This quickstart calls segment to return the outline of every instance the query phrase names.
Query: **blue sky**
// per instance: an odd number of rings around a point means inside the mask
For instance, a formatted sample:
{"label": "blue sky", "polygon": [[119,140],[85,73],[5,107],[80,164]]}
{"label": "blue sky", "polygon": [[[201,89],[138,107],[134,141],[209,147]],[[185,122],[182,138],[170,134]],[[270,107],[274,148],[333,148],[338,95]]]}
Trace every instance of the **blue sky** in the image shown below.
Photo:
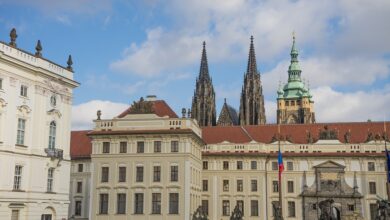
{"label": "blue sky", "polygon": [[206,40],[210,71],[216,92],[218,113],[225,97],[230,105],[238,109],[240,92],[246,67],[250,36],[254,35],[258,66],[261,75],[266,102],[267,122],[275,122],[275,99],[279,80],[286,82],[292,31],[296,32],[303,77],[308,80],[314,97],[317,122],[382,120],[389,117],[390,97],[389,77],[390,68],[390,0],[323,1],[303,0],[292,1],[214,0],[185,1],[181,0],[146,0],[142,1],[76,0],[59,1],[45,0],[0,0],[0,40],[8,42],[10,29],[14,27],[18,30],[18,47],[33,52],[37,40],[41,39],[44,57],[65,66],[68,53],[73,55],[75,78],[82,85],[74,91],[74,101],[72,125],[74,129],[90,128],[97,109],[102,109],[103,117],[111,118],[139,97],[153,94],[167,101],[178,114],[182,107],[190,107],[196,77],[199,71],[202,42]]}

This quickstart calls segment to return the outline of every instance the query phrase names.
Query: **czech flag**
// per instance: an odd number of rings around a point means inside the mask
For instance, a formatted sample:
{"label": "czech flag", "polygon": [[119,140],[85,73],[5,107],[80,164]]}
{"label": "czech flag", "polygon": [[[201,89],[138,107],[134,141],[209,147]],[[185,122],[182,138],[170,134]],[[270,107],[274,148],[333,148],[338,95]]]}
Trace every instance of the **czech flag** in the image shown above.
{"label": "czech flag", "polygon": [[385,150],[386,154],[387,164],[387,168],[388,176],[387,174],[388,180],[389,183],[390,181],[390,157],[389,153],[387,149],[387,146]]}
{"label": "czech flag", "polygon": [[281,151],[279,148],[278,156],[278,160],[279,172],[279,176],[281,176],[281,175],[284,170],[283,160]]}

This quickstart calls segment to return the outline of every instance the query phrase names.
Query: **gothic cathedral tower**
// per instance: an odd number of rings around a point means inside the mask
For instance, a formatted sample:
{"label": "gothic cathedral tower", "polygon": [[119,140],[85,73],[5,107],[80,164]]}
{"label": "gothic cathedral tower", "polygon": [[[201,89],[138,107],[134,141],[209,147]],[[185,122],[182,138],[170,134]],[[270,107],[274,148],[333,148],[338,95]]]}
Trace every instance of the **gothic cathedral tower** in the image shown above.
{"label": "gothic cathedral tower", "polygon": [[279,87],[277,94],[278,94],[277,103],[277,124],[306,124],[315,123],[314,102],[312,99],[309,88],[302,82],[301,77],[301,70],[299,66],[298,59],[298,51],[295,45],[295,36],[293,36],[293,43],[290,55],[291,57],[291,62],[288,71],[288,82],[283,88]]}
{"label": "gothic cathedral tower", "polygon": [[252,125],[265,124],[266,120],[264,104],[264,98],[262,92],[262,87],[261,83],[260,74],[257,69],[256,59],[254,46],[253,41],[253,36],[251,36],[250,50],[249,53],[247,70],[244,76],[244,84],[242,88],[241,98],[240,102],[239,119],[240,125]]}
{"label": "gothic cathedral tower", "polygon": [[193,98],[192,103],[192,112],[191,116],[198,121],[199,126],[216,126],[216,113],[215,98],[215,94],[214,89],[212,84],[212,80],[209,75],[208,65],[205,44],[203,41],[203,48],[200,69],[199,75],[196,81],[196,87]]}

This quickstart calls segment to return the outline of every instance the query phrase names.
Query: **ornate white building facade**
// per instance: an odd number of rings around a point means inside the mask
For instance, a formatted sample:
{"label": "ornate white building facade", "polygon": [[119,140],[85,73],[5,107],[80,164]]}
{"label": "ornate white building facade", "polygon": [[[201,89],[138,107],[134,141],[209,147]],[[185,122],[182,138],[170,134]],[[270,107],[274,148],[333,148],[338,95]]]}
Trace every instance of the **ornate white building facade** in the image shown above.
{"label": "ornate white building facade", "polygon": [[0,42],[0,177],[0,219],[24,220],[31,219],[36,220],[67,219],[69,200],[69,187],[70,159],[69,153],[70,137],[70,129],[72,98],[72,90],[79,85],[73,78],[72,62],[70,55],[68,61],[68,67],[63,67],[46,59],[42,55],[42,44],[38,41],[35,55],[18,48],[16,44],[16,30],[12,29],[11,34],[11,43]]}

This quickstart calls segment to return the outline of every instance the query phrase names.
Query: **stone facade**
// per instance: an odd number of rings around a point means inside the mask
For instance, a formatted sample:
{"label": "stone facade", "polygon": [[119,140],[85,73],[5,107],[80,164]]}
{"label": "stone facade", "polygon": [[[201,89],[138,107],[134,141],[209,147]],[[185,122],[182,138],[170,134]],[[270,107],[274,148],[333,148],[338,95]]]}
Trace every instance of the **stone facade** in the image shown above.
{"label": "stone facade", "polygon": [[239,123],[238,119],[238,115],[235,109],[229,105],[227,103],[225,98],[225,101],[220,113],[219,116],[217,124],[219,126],[231,126],[238,125]]}
{"label": "stone facade", "polygon": [[244,83],[242,89],[240,103],[239,115],[239,119],[240,125],[254,125],[265,124],[266,120],[264,104],[264,99],[262,91],[262,87],[261,83],[260,74],[257,68],[255,51],[253,41],[253,35],[251,39],[248,61],[247,70],[244,76]]}

